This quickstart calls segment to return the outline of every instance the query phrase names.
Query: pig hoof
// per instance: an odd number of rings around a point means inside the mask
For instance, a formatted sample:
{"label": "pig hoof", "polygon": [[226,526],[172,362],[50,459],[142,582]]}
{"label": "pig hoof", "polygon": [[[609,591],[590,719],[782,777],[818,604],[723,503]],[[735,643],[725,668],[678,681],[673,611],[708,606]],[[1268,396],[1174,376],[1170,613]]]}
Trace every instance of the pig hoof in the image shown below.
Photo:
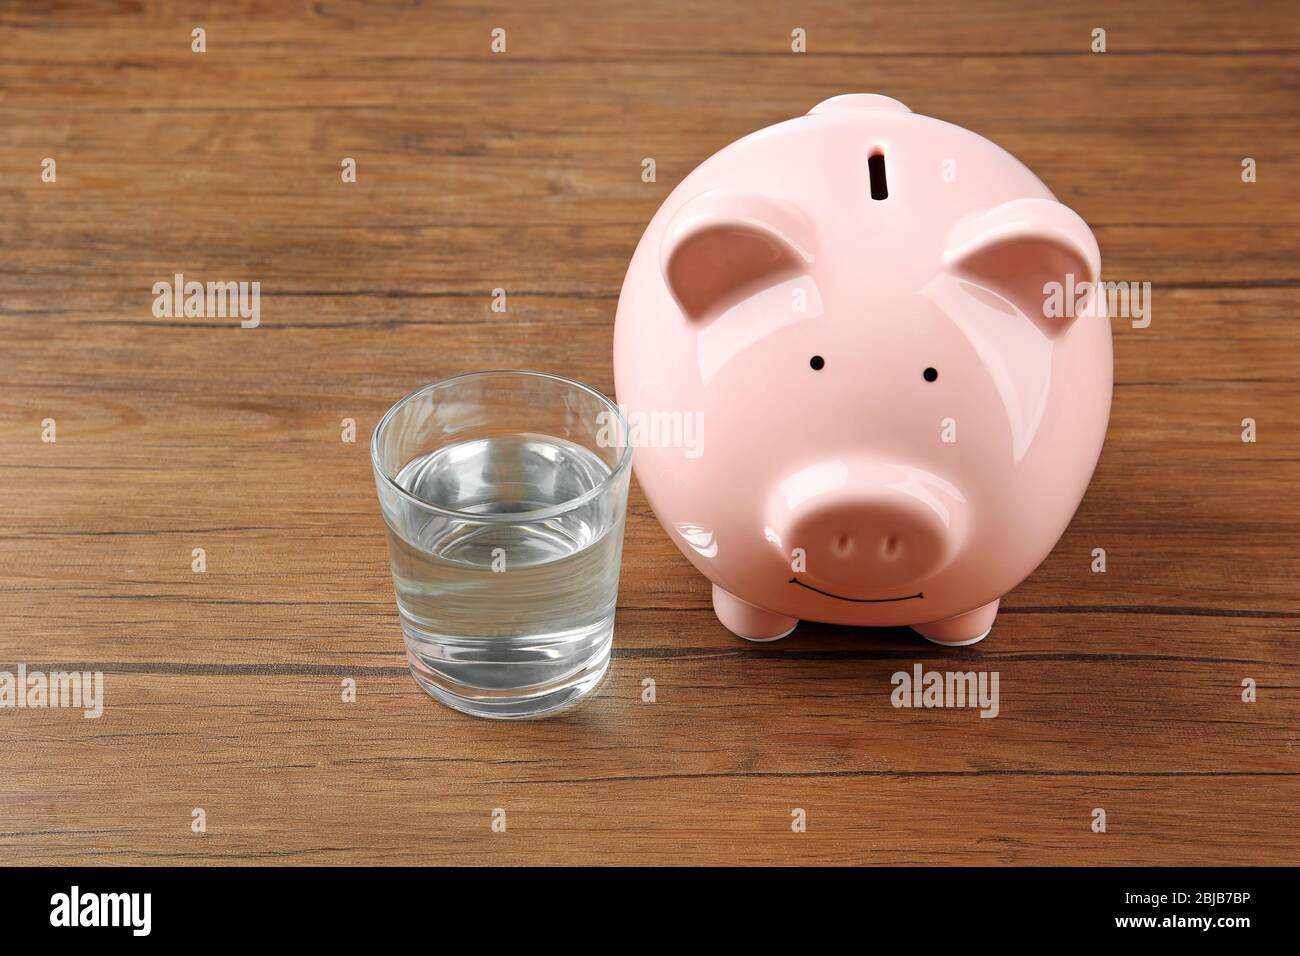
{"label": "pig hoof", "polygon": [[979,643],[991,632],[991,627],[979,635],[970,639],[949,641],[937,639],[926,635],[918,628],[914,628],[924,639],[938,645],[950,647],[959,647],[970,646]]}
{"label": "pig hoof", "polygon": [[715,584],[712,593],[715,613],[722,625],[737,636],[750,641],[759,642],[775,641],[790,634],[798,624],[798,619],[763,610],[738,598]]}
{"label": "pig hoof", "polygon": [[938,621],[913,626],[913,630],[933,643],[951,647],[971,646],[983,640],[991,630],[1000,602],[996,600],[969,612]]}

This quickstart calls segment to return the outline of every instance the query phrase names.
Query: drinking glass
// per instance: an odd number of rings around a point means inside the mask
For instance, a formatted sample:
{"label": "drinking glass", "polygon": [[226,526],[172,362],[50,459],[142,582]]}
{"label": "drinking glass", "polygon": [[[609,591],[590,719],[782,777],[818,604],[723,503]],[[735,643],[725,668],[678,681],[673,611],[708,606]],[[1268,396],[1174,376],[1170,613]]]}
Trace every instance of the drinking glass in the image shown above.
{"label": "drinking glass", "polygon": [[623,412],[597,390],[555,375],[531,371],[495,370],[462,374],[422,387],[396,403],[378,424],[371,442],[374,476],[386,528],[398,609],[412,676],[427,693],[452,708],[481,717],[519,719],[551,713],[579,701],[600,683],[610,659],[632,450]]}

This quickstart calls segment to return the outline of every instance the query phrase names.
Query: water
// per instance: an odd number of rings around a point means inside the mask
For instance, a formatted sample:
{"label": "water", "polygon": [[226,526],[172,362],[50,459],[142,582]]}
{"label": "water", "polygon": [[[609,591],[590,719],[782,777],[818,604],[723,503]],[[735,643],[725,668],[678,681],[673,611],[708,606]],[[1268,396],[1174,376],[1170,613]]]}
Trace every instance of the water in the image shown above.
{"label": "water", "polygon": [[551,712],[577,700],[597,685],[607,669],[612,639],[625,509],[625,493],[602,492],[582,505],[546,519],[526,518],[525,513],[572,501],[601,484],[611,474],[608,466],[588,449],[556,438],[523,435],[454,443],[410,462],[394,477],[397,484],[420,499],[469,515],[521,516],[520,520],[477,521],[433,514],[405,502],[385,513],[397,601],[413,674],[427,692],[451,706],[483,716],[519,718]]}

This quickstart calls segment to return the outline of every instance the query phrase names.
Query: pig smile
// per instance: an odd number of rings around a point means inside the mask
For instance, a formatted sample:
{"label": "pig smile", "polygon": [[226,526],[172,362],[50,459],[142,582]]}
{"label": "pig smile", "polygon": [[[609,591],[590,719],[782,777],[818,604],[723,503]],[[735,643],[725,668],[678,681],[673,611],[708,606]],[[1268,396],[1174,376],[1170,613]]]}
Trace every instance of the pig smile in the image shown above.
{"label": "pig smile", "polygon": [[796,584],[820,594],[839,600],[857,603],[884,603],[924,598],[922,591],[912,595],[880,599],[864,599],[845,597],[815,588],[792,577],[788,583]]}

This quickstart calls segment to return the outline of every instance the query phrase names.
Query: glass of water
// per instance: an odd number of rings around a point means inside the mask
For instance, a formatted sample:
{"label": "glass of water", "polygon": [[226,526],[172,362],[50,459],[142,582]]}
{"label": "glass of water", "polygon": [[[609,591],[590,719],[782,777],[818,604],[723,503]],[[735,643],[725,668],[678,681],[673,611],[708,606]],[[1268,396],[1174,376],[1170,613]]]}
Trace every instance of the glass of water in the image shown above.
{"label": "glass of water", "polygon": [[458,710],[485,718],[518,719],[540,716],[577,702],[601,683],[610,659],[631,459],[626,420],[617,406],[594,389],[555,375],[528,371],[496,370],[464,374],[427,385],[394,404],[376,428],[371,443],[373,470],[387,534],[398,608],[412,675],[431,696]]}

